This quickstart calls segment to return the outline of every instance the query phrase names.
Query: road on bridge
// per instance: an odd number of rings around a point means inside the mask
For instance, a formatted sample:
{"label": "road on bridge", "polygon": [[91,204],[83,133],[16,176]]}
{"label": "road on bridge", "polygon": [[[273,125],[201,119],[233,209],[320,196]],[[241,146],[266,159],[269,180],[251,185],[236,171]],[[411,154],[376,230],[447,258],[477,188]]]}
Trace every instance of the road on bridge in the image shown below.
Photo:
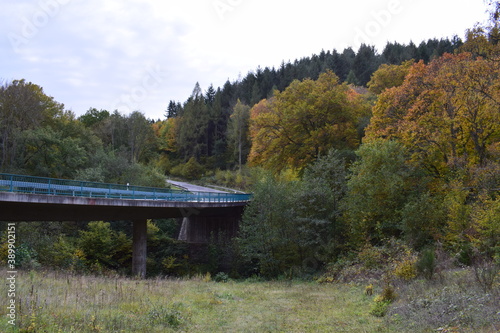
{"label": "road on bridge", "polygon": [[169,180],[167,180],[167,182],[173,185],[184,189],[191,192],[201,192],[222,193],[229,193],[227,192],[211,188],[199,186],[184,182]]}

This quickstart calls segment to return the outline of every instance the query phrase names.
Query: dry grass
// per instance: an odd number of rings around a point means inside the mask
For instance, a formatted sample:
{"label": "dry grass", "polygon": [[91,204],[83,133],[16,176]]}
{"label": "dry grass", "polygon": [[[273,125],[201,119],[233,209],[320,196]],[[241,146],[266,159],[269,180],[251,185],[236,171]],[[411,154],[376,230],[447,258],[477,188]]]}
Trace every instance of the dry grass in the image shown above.
{"label": "dry grass", "polygon": [[[55,272],[19,272],[17,281],[18,309],[17,328],[13,328],[6,322],[6,306],[0,306],[0,332],[7,332],[196,332],[433,332],[442,327],[441,332],[495,332],[500,326],[500,320],[498,294],[480,293],[480,288],[474,287],[471,273],[451,273],[447,280],[453,283],[416,281],[395,286],[399,298],[391,305],[386,317],[380,318],[370,315],[374,300],[381,291],[381,286],[375,285],[373,295],[365,295],[365,284],[320,284],[312,282],[272,282],[250,281],[217,283],[202,277],[181,280],[161,279],[136,280],[122,277],[100,277],[73,275]],[[3,283],[0,293],[6,295],[7,291]],[[495,316],[482,318],[481,313]],[[6,277],[5,270],[0,273]]]}
{"label": "dry grass", "polygon": [[445,272],[435,280],[418,280],[411,283],[406,283],[399,285],[398,292],[400,296],[397,302],[393,304],[387,315],[386,320],[397,327],[413,332],[469,332],[473,333],[482,332],[493,333],[500,332],[500,286],[496,285],[486,291],[477,280],[472,269],[454,269]]}
{"label": "dry grass", "polygon": [[[165,332],[173,331],[204,332],[386,332],[383,321],[370,315],[371,297],[364,295],[364,287],[297,282],[239,282],[217,283],[197,278],[186,280],[152,279],[141,281],[119,277],[113,278],[108,277],[74,276],[62,273],[20,272],[17,279],[18,309],[18,329],[13,329],[5,322],[6,307],[0,307],[1,322],[0,331],[5,332]],[[6,295],[6,289],[2,287],[1,293]]]}

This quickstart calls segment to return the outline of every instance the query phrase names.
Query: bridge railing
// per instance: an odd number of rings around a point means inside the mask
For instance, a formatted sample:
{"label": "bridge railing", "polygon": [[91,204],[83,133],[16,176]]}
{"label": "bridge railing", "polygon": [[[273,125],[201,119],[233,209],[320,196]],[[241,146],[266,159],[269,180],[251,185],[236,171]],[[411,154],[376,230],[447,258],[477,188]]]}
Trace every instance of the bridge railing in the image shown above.
{"label": "bridge railing", "polygon": [[84,197],[95,198],[157,200],[195,202],[236,202],[247,201],[251,198],[249,194],[216,193],[208,192],[189,192],[184,190],[126,185],[60,179],[0,173],[0,191],[5,192],[28,193],[34,194],[51,195]]}

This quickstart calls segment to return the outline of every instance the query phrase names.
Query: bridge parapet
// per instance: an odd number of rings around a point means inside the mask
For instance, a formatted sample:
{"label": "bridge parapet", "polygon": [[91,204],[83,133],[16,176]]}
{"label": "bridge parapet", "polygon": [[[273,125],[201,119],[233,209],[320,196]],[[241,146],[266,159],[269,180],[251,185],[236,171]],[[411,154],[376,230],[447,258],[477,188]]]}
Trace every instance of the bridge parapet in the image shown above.
{"label": "bridge parapet", "polygon": [[191,192],[183,190],[174,190],[167,188],[145,187],[139,186],[92,182],[20,175],[0,173],[0,192],[9,192],[35,194],[78,197],[95,198],[120,199],[143,200],[156,200],[180,202],[194,202],[201,203],[206,202],[210,203],[214,202],[247,202],[250,198],[250,194],[201,192]]}

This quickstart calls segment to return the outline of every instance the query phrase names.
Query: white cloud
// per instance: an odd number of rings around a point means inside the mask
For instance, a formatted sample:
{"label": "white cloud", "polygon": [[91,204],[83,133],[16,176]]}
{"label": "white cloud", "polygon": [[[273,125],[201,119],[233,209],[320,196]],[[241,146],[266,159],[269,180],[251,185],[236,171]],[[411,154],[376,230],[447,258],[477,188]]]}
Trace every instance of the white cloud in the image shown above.
{"label": "white cloud", "polygon": [[[485,17],[483,4],[476,0],[387,0],[347,2],[312,0],[305,2],[251,0],[206,0],[176,1],[142,0],[18,0],[2,4],[0,15],[0,31],[4,31],[4,38],[0,40],[0,54],[4,55],[0,75],[4,79],[24,78],[42,86],[47,92],[79,115],[91,107],[113,110],[116,106],[123,106],[122,99],[128,99],[128,106],[142,110],[150,117],[162,117],[169,100],[185,101],[198,80],[204,90],[211,83],[221,87],[227,79],[234,80],[259,66],[279,66],[281,62],[291,60],[334,48],[340,51],[347,46],[357,47],[357,34],[373,25],[375,32],[368,36],[368,41],[380,50],[387,41],[407,42],[411,39],[417,43],[426,38],[463,36],[464,30]],[[162,69],[162,80],[148,82],[150,68]],[[402,10],[384,19],[383,13],[397,2]],[[8,37],[16,34],[22,38],[17,48],[13,47]]]}

